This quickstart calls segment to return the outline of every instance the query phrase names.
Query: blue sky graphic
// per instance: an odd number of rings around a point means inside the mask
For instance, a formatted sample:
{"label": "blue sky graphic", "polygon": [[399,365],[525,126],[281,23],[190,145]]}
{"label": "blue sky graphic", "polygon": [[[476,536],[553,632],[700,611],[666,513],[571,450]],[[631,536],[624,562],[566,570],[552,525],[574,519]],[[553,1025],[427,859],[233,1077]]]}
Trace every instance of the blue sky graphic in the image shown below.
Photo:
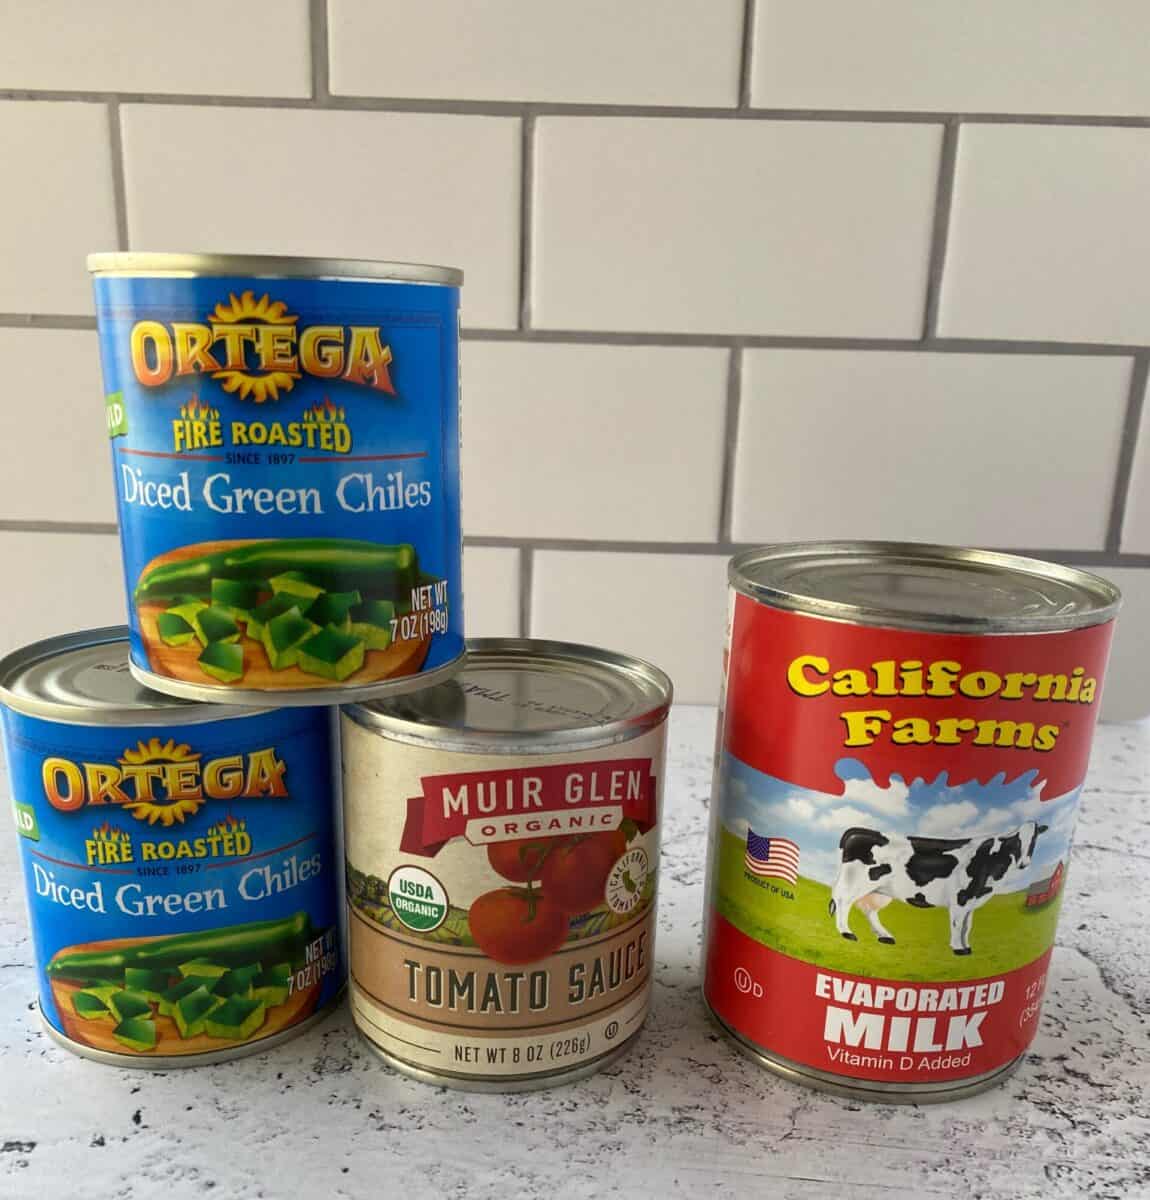
{"label": "blue sky graphic", "polygon": [[893,774],[887,786],[879,786],[861,761],[845,756],[834,765],[841,787],[837,794],[806,789],[757,771],[724,752],[722,785],[724,825],[742,838],[748,826],[763,836],[788,836],[800,846],[800,873],[831,884],[838,867],[838,843],[843,831],[855,825],[888,833],[945,837],[971,837],[1009,833],[1030,819],[1050,827],[1038,839],[1031,871],[1019,882],[1023,887],[1048,875],[1068,856],[1079,788],[1057,798],[1043,798],[1043,784],[1034,770],[1008,780],[1002,773],[985,782],[970,781],[952,787],[945,771],[932,780],[917,778],[908,782]]}

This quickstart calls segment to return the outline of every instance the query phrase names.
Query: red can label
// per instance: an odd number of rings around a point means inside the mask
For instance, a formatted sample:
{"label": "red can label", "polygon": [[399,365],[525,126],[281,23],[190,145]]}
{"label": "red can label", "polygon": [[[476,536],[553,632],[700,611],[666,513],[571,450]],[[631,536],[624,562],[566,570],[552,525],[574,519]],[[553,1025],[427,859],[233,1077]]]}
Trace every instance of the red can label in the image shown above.
{"label": "red can label", "polygon": [[912,1084],[958,1082],[1002,1067],[1024,1051],[1036,1030],[1113,624],[1067,632],[1024,635],[956,635],[872,628],[781,611],[738,594],[734,603],[712,813],[705,992],[712,1009],[729,1027],[767,1052],[832,1074],[863,1080]]}

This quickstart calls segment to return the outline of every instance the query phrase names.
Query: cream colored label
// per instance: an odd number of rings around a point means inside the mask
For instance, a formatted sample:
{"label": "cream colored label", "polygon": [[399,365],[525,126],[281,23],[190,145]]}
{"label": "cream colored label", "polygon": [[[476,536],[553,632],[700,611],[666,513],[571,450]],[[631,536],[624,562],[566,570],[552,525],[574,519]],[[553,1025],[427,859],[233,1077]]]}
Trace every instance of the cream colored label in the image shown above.
{"label": "cream colored label", "polygon": [[654,949],[654,922],[664,730],[660,728],[621,744],[561,757],[462,754],[390,741],[344,717],[342,722],[353,1015],[361,1030],[387,1052],[421,1067],[477,1078],[548,1074],[578,1066],[610,1051],[639,1029],[649,1002]]}

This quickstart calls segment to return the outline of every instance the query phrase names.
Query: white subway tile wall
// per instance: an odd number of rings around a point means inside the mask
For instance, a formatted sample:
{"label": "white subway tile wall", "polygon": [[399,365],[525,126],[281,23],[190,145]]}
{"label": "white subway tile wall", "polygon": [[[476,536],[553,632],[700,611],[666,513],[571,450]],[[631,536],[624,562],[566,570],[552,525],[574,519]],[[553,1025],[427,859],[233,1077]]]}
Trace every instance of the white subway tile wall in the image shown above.
{"label": "white subway tile wall", "polygon": [[443,262],[464,267],[465,614],[471,633],[586,639],[650,657],[673,673],[681,701],[715,701],[726,612],[725,564],[733,550],[764,539],[853,536],[953,541],[1042,553],[1111,576],[1128,591],[1104,712],[1119,719],[1150,712],[1150,411],[1143,411],[1150,352],[1150,84],[1141,53],[1150,38],[1150,6],[1131,0],[1093,7],[1062,0],[932,6],[909,0],[492,1],[483,5],[387,0],[285,0],[275,10],[204,0],[192,20],[126,2],[0,5],[0,361],[10,422],[0,449],[0,549],[20,585],[7,604],[2,646],[123,617],[124,605],[85,253],[95,249],[205,249]]}

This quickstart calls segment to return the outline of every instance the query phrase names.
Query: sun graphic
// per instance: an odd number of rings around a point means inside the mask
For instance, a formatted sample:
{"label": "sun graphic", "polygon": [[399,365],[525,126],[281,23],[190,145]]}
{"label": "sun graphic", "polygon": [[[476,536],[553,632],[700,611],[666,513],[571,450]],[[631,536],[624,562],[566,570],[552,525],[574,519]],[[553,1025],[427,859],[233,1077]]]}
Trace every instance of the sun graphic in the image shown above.
{"label": "sun graphic", "polygon": [[[299,318],[289,314],[284,302],[271,300],[266,293],[257,300],[253,291],[247,290],[237,297],[234,293],[229,293],[228,304],[218,303],[208,319],[217,324],[233,324],[252,321],[275,326],[293,326]],[[282,391],[290,391],[300,376],[299,372],[279,369],[257,375],[236,369],[223,369],[212,374],[212,378],[219,380],[223,391],[260,404],[269,399],[278,400]]]}
{"label": "sun graphic", "polygon": [[[188,744],[179,743],[170,738],[165,742],[154,736],[147,742],[139,741],[134,749],[126,749],[119,761],[122,766],[142,766],[152,764],[174,764],[195,762],[201,758],[200,752],[194,752]],[[147,820],[149,825],[160,824],[166,828],[185,821],[186,817],[194,815],[204,803],[203,797],[185,797],[173,800],[161,799],[138,800],[124,805],[124,809],[140,820]]]}

